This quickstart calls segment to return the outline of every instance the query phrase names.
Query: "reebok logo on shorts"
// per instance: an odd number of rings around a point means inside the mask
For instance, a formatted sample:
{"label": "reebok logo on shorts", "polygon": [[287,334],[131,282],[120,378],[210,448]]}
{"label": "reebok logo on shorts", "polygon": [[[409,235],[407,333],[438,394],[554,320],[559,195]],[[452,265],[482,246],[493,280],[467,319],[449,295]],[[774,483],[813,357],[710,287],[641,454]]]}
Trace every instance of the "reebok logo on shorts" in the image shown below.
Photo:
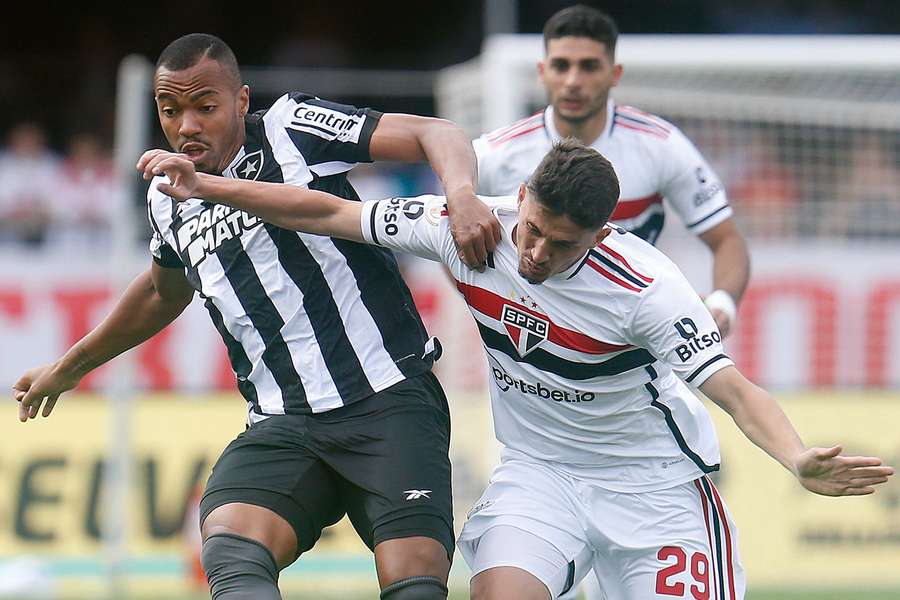
{"label": "reebok logo on shorts", "polygon": [[419,499],[423,498],[430,499],[429,493],[432,493],[432,490],[407,490],[402,493],[406,494],[406,501],[412,500]]}

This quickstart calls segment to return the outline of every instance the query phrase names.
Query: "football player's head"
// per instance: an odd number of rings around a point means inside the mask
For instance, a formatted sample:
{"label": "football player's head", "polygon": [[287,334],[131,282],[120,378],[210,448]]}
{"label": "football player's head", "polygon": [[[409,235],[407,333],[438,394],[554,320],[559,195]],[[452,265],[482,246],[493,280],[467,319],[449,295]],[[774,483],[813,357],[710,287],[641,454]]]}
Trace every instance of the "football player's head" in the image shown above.
{"label": "football player's head", "polygon": [[244,118],[249,108],[249,88],[241,83],[241,76],[234,53],[222,40],[212,35],[195,33],[181,37],[167,46],[157,61],[154,82],[154,92],[161,126],[169,143],[175,151],[186,154],[199,172],[220,173],[233,158],[245,139]]}
{"label": "football player's head", "polygon": [[531,283],[541,283],[551,276],[566,270],[606,237],[610,230],[605,226],[617,203],[620,190],[617,176],[611,164],[597,151],[572,138],[568,138],[555,144],[538,166],[527,184],[521,186],[519,192],[519,214],[514,239],[518,250],[519,274]]}
{"label": "football player's head", "polygon": [[617,25],[608,15],[596,9],[582,5],[576,5],[558,11],[546,22],[543,33],[545,49],[545,59],[537,65],[539,76],[547,92],[549,101],[558,117],[575,125],[579,125],[606,110],[610,89],[618,84],[622,71],[622,66],[615,63],[615,49],[618,33]]}

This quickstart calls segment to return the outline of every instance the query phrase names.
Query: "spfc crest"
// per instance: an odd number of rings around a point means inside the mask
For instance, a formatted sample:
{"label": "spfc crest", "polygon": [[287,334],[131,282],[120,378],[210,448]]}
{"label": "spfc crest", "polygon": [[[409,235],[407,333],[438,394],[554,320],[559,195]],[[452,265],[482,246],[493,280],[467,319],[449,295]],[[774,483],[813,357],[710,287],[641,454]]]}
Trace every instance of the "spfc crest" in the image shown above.
{"label": "spfc crest", "polygon": [[234,174],[238,178],[250,180],[256,180],[262,171],[264,159],[262,150],[258,150],[244,156],[233,169]]}
{"label": "spfc crest", "polygon": [[549,330],[549,321],[533,314],[519,309],[513,305],[505,304],[502,309],[501,320],[509,336],[516,348],[520,356],[524,356],[533,350],[542,342],[547,339]]}

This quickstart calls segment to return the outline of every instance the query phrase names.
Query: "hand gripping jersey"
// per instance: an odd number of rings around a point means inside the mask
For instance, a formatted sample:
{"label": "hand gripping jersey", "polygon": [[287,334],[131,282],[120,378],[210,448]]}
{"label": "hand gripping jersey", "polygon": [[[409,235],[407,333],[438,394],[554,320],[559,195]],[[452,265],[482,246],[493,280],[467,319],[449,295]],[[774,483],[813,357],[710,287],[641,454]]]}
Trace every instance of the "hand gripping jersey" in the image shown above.
{"label": "hand gripping jersey", "polygon": [[369,242],[445,263],[476,320],[488,359],[495,433],[504,447],[549,461],[569,474],[615,491],[632,492],[655,490],[690,481],[719,467],[718,441],[709,414],[693,392],[682,381],[698,386],[719,369],[734,363],[723,353],[720,335],[708,311],[674,264],[655,248],[619,228],[568,269],[535,286],[517,274],[518,256],[512,240],[517,221],[516,197],[485,198],[502,225],[502,237],[483,274],[468,268],[460,261],[450,231],[444,197],[426,196],[366,202],[362,216],[363,235]]}
{"label": "hand gripping jersey", "polygon": [[[303,414],[323,412],[363,399],[400,381],[427,372],[433,360],[429,341],[391,252],[380,248],[278,228],[242,211],[194,199],[179,203],[157,190],[158,177],[151,182],[147,200],[152,231],[151,251],[156,261],[166,267],[183,268],[187,279],[200,295],[226,345],[240,391],[248,403],[251,423],[275,414]],[[359,200],[345,175],[358,162],[370,162],[369,143],[381,115],[376,111],[337,104],[299,93],[284,94],[267,110],[250,115],[246,121],[246,141],[222,176],[290,184],[329,192],[348,199]]]}
{"label": "hand gripping jersey", "polygon": [[[697,149],[678,128],[660,118],[627,106],[615,105],[611,99],[608,103],[606,129],[591,145],[611,162],[618,176],[621,189],[620,199],[611,220],[654,245],[663,227],[665,217],[663,202],[664,197],[691,232],[697,236],[732,216],[723,186]],[[551,105],[542,112],[509,126],[483,135],[472,143],[478,157],[479,183],[478,194],[497,196],[516,193],[520,184],[526,182],[554,142],[561,139],[553,123],[553,110]]]}

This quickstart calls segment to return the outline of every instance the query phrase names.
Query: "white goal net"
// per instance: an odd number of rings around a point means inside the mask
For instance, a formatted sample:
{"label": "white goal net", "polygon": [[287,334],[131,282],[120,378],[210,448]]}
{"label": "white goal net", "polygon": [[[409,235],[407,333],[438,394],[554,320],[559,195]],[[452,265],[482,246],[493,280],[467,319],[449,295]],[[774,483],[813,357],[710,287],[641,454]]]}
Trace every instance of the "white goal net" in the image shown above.
{"label": "white goal net", "polygon": [[[900,38],[885,36],[810,36],[622,35],[618,44],[617,61],[625,65],[621,84],[613,90],[614,100],[663,116],[678,125],[696,143],[724,181],[742,229],[753,238],[813,237],[867,239],[900,238]],[[481,55],[470,62],[444,69],[438,76],[436,98],[439,114],[461,124],[474,136],[512,122],[540,109],[546,102],[534,68],[543,55],[541,35],[499,35],[486,41]]]}

